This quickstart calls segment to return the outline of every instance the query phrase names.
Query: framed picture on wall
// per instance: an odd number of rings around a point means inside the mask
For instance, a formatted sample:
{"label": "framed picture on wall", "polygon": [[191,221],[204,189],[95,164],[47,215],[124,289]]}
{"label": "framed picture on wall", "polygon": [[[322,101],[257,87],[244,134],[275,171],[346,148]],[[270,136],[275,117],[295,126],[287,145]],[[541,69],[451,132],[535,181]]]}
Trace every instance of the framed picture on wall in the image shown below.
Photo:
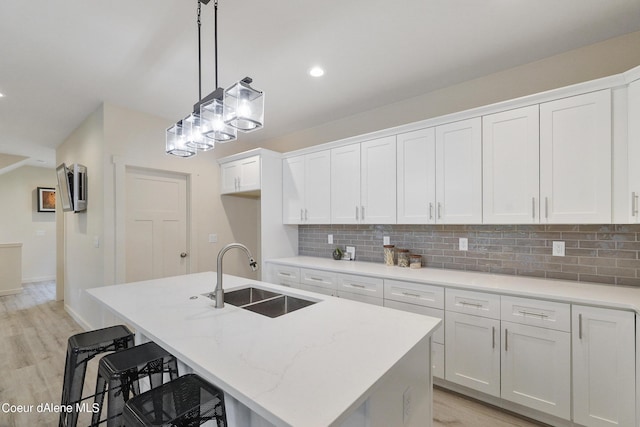
{"label": "framed picture on wall", "polygon": [[56,188],[41,187],[37,187],[38,212],[55,212],[56,208]]}

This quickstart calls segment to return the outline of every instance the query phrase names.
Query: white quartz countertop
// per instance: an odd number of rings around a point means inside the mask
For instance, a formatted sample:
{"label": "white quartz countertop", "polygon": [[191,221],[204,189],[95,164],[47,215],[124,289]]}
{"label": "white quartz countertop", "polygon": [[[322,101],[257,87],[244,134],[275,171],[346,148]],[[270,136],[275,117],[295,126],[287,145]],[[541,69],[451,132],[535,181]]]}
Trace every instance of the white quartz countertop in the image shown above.
{"label": "white quartz countertop", "polygon": [[338,261],[327,258],[300,256],[269,260],[268,262],[295,267],[316,269],[341,273],[408,281],[454,288],[496,293],[507,295],[536,298],[630,310],[640,313],[640,288],[627,287],[525,277],[427,268],[415,269],[387,266],[383,262],[378,263],[355,261]]}
{"label": "white quartz countertop", "polygon": [[391,368],[413,347],[432,333],[439,323],[439,319],[317,294],[228,275],[224,276],[225,291],[250,285],[318,301],[312,305],[276,318],[271,318],[226,304],[223,309],[214,309],[213,301],[200,294],[213,291],[216,280],[215,273],[209,272],[91,289],[87,292],[137,330],[169,351],[199,374],[275,425],[282,426],[337,426],[365,401]]}

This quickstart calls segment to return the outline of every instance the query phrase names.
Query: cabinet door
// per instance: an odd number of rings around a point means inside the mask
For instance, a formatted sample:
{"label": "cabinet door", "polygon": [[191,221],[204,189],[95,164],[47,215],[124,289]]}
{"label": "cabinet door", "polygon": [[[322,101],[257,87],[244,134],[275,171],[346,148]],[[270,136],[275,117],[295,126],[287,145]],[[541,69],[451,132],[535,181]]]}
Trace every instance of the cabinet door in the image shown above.
{"label": "cabinet door", "polygon": [[629,211],[629,216],[630,222],[635,223],[640,222],[639,206],[640,190],[640,169],[637,162],[640,158],[640,79],[629,84],[628,89],[628,115],[627,119],[628,133],[628,152],[629,196],[631,201]]}
{"label": "cabinet door", "polygon": [[353,144],[347,146],[336,148],[331,150],[331,220],[332,224],[354,224],[359,222],[360,218],[360,144]]}
{"label": "cabinet door", "polygon": [[369,224],[396,224],[396,136],[390,136],[361,143],[361,207],[360,216],[361,222]]}
{"label": "cabinet door", "polygon": [[540,188],[542,221],[549,223],[611,223],[611,98],[610,89],[540,104]]}
{"label": "cabinet door", "polygon": [[435,224],[435,192],[436,188],[435,177],[435,128],[429,128],[413,132],[397,135],[397,224]]}
{"label": "cabinet door", "polygon": [[489,224],[522,224],[539,222],[539,118],[538,105],[503,112],[483,117],[483,222]]}
{"label": "cabinet door", "polygon": [[502,347],[501,368],[501,398],[568,420],[571,416],[571,399],[570,374],[571,370],[570,337],[569,332],[564,332],[503,321],[501,335]]}
{"label": "cabinet door", "polygon": [[240,172],[239,179],[239,191],[245,191],[260,190],[260,156],[253,156],[248,158],[239,160],[240,167],[239,172]]}
{"label": "cabinet door", "polygon": [[481,118],[475,118],[436,127],[436,222],[450,224],[477,224],[482,222],[482,151]]}
{"label": "cabinet door", "polygon": [[305,156],[299,156],[290,158],[283,159],[283,224],[300,224],[304,222],[304,207],[305,185]]}
{"label": "cabinet door", "polygon": [[445,316],[445,380],[453,382],[500,398],[500,321],[498,320],[446,311]]}
{"label": "cabinet door", "polygon": [[309,154],[305,156],[305,167],[304,174],[305,190],[304,217],[307,224],[331,224],[331,175],[330,160],[331,156],[329,150],[325,150],[318,152]]}
{"label": "cabinet door", "polygon": [[573,305],[572,312],[573,373],[574,407],[574,422],[590,427],[611,426],[635,426],[635,348],[634,313],[616,310]]}
{"label": "cabinet door", "polygon": [[256,190],[260,190],[260,156],[256,155],[242,159],[229,162],[221,165],[221,194],[252,191]]}

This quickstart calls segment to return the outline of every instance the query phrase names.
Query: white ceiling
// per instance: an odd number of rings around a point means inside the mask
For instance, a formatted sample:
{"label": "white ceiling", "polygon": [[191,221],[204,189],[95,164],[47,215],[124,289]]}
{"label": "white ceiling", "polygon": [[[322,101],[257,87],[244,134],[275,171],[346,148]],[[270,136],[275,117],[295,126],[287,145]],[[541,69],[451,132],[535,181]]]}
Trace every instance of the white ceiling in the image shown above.
{"label": "white ceiling", "polygon": [[[218,22],[220,86],[227,87],[244,76],[252,76],[256,88],[266,91],[265,129],[251,134],[241,134],[239,138],[259,142],[461,82],[634,31],[640,30],[640,0],[323,0],[220,0]],[[54,167],[55,149],[80,123],[104,101],[174,120],[186,115],[198,98],[197,67],[196,0],[1,0],[0,5],[0,93],[6,95],[0,99],[0,153],[30,157],[17,163]],[[203,96],[213,90],[213,1],[203,8]],[[318,63],[326,69],[325,77],[314,79],[306,71]]]}

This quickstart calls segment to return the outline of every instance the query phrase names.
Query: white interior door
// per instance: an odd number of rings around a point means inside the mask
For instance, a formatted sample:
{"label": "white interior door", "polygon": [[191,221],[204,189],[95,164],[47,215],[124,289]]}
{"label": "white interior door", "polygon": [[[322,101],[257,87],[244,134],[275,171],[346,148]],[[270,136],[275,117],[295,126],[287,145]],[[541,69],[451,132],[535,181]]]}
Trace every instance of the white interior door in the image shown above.
{"label": "white interior door", "polygon": [[128,169],[126,175],[126,282],[138,281],[185,274],[189,271],[189,256],[187,235],[187,176],[165,172],[136,169]]}

